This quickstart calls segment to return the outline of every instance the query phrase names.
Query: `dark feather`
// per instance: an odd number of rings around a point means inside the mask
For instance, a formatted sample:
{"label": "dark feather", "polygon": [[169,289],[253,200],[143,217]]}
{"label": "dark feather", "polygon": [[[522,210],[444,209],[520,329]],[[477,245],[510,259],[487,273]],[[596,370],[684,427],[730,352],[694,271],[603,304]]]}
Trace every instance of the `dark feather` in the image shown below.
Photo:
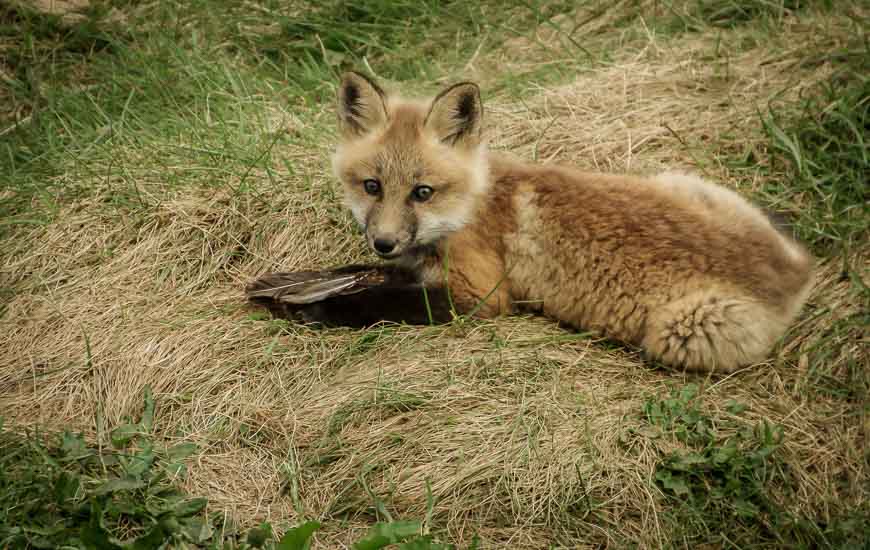
{"label": "dark feather", "polygon": [[366,266],[350,266],[336,269],[319,271],[282,272],[270,273],[262,276],[247,286],[246,293],[248,298],[255,301],[273,301],[288,304],[309,304],[325,300],[333,296],[353,294],[384,283],[387,278],[387,272],[382,268]]}
{"label": "dark feather", "polygon": [[269,309],[275,317],[331,326],[365,327],[384,321],[414,324],[423,324],[447,322],[453,318],[450,299],[444,287],[423,288],[413,271],[394,266],[372,266],[352,265],[329,270],[269,273],[262,276],[247,286],[246,293],[249,300]]}

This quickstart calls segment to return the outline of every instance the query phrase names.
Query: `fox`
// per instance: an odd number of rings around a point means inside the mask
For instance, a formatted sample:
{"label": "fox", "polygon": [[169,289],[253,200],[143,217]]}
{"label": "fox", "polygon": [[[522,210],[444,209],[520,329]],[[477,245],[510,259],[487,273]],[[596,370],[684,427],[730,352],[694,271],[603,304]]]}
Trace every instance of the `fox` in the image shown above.
{"label": "fox", "polygon": [[[277,314],[331,326],[365,327],[380,322],[419,324],[448,322],[459,314],[487,319],[522,312],[543,315],[569,327],[591,331],[640,349],[651,361],[687,371],[727,373],[765,360],[804,306],[813,285],[814,259],[802,245],[776,228],[764,212],[732,190],[691,174],[671,171],[649,176],[595,173],[557,164],[535,164],[489,150],[482,132],[483,105],[479,86],[472,82],[455,83],[427,101],[388,94],[375,80],[357,71],[343,74],[337,91],[338,139],[331,166],[344,191],[344,202],[363,230],[368,244],[384,265],[346,267],[326,272],[274,273],[261,277],[247,288],[251,300],[271,305]],[[305,283],[307,298],[291,290]]]}

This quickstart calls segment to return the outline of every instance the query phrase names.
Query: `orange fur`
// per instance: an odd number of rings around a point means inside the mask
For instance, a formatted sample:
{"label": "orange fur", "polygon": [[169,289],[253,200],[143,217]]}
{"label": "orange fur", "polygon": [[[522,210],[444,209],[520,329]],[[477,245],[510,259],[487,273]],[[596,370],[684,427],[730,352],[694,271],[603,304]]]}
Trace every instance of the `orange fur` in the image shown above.
{"label": "orange fur", "polygon": [[[448,285],[459,310],[487,317],[514,312],[516,303],[579,328],[600,330],[606,335],[642,347],[657,360],[686,369],[728,371],[763,359],[802,307],[812,283],[813,260],[800,245],[777,232],[761,212],[734,192],[687,174],[662,174],[654,178],[586,173],[567,167],[533,165],[486,152],[479,135],[482,107],[476,86],[466,83],[447,89],[430,104],[389,98],[372,82],[352,72],[342,81],[342,97],[357,97],[358,104],[339,102],[339,118],[348,126],[334,158],[335,172],[344,184],[346,200],[365,229],[370,243],[384,234],[397,237],[398,252],[391,257],[419,272],[426,285]],[[422,182],[434,189],[431,199],[417,203],[408,195]],[[383,183],[379,196],[367,194],[361,183],[368,177]]]}

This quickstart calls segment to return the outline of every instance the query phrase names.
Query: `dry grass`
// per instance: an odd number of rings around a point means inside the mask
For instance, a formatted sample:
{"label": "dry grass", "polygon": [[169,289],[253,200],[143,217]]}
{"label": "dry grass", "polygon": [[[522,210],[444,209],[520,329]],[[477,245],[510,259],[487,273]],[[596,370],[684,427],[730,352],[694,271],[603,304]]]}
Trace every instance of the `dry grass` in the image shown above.
{"label": "dry grass", "polygon": [[[566,333],[543,319],[517,318],[433,328],[388,327],[370,332],[321,331],[263,321],[241,301],[243,284],[262,271],[340,264],[367,258],[363,243],[336,202],[326,163],[329,141],[330,114],[292,115],[279,97],[260,97],[264,127],[276,121],[316,136],[315,142],[281,145],[268,177],[260,168],[229,183],[250,186],[250,192],[193,188],[167,191],[160,170],[147,167],[160,148],[129,148],[122,151],[150,206],[125,216],[101,206],[114,190],[99,175],[78,185],[105,185],[105,191],[65,206],[52,224],[20,230],[0,251],[2,286],[16,289],[6,308],[0,340],[0,410],[10,424],[73,427],[104,441],[110,428],[140,410],[143,387],[152,386],[158,404],[157,437],[196,442],[200,448],[184,484],[191,492],[210,497],[211,507],[248,526],[263,520],[293,524],[306,517],[327,519],[314,548],[344,548],[372,522],[376,513],[367,486],[398,517],[425,517],[427,482],[436,500],[430,526],[455,543],[479,534],[485,548],[579,547],[676,544],[667,502],[653,477],[663,454],[686,446],[667,434],[650,434],[641,411],[646,400],[690,379],[643,363],[634,351]],[[606,171],[646,171],[678,167],[697,169],[751,194],[762,181],[740,180],[721,159],[735,151],[764,147],[757,112],[788,86],[792,95],[830,74],[829,63],[802,64],[807,40],[829,49],[849,27],[844,17],[822,16],[783,25],[775,39],[746,46],[748,30],[722,31],[721,35],[648,36],[565,84],[525,91],[520,101],[507,94],[490,99],[492,145],[543,161],[564,161]],[[814,363],[815,347],[837,320],[866,307],[840,273],[840,258],[828,258],[821,266],[819,282],[804,316],[771,360],[724,379],[692,379],[703,387],[698,403],[712,418],[748,426],[765,419],[785,429],[781,457],[795,484],[782,506],[793,512],[827,521],[869,499],[867,395],[844,398],[817,390],[826,379],[867,374],[866,334],[844,333],[822,367]],[[542,33],[532,47],[517,42],[508,47],[517,69],[532,63],[541,45],[557,50],[561,35]],[[496,52],[483,52],[470,70],[509,70]],[[739,419],[725,409],[730,399],[748,406]],[[870,250],[865,243],[853,265],[868,265]],[[848,360],[859,360],[859,371],[849,371]]]}

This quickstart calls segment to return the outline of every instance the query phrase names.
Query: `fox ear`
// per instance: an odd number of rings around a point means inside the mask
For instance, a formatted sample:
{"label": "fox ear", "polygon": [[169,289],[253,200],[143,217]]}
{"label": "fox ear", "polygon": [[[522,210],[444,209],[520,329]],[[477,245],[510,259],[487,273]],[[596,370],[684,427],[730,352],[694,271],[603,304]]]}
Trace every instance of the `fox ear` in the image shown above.
{"label": "fox ear", "polygon": [[363,135],[383,125],[387,119],[385,93],[374,81],[357,72],[348,72],[343,74],[338,92],[338,110],[339,129],[344,137],[350,137]]}
{"label": "fox ear", "polygon": [[452,146],[473,147],[480,143],[480,137],[483,111],[479,88],[476,84],[469,82],[463,82],[452,86],[441,92],[433,101],[424,124],[426,128],[432,130],[440,140]]}

